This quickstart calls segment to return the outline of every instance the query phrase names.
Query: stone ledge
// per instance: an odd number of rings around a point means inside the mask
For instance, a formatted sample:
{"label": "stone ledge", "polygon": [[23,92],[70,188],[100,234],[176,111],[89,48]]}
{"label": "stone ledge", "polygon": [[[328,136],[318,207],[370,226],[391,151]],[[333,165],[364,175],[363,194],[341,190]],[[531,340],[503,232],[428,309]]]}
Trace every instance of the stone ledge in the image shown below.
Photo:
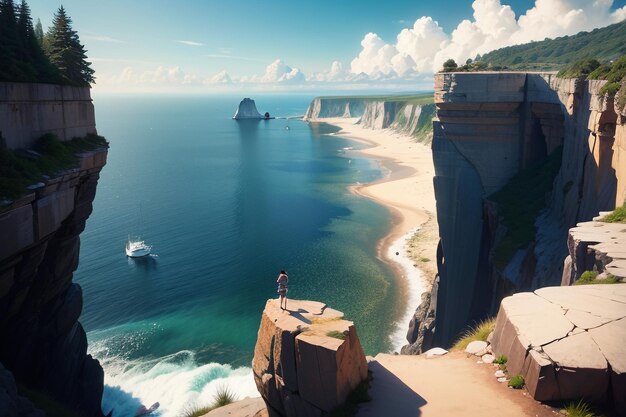
{"label": "stone ledge", "polygon": [[535,400],[546,401],[573,400],[582,397],[602,404],[612,399],[613,406],[621,413],[626,412],[626,324],[626,284],[592,285],[570,287],[548,287],[537,290],[533,293],[518,293],[502,301],[498,315],[492,343],[495,355],[507,355],[507,368],[511,375],[520,374],[524,376],[529,391]]}

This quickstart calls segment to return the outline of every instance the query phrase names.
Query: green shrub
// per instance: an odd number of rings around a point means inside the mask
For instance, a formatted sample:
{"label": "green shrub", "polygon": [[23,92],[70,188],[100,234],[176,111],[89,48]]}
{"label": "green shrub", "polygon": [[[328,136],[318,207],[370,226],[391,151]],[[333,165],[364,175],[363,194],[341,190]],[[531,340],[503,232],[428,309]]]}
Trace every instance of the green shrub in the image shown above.
{"label": "green shrub", "polygon": [[620,82],[610,82],[601,87],[598,94],[603,95],[607,95],[610,97],[614,97],[619,90],[621,86]]}
{"label": "green shrub", "polygon": [[203,415],[217,408],[233,403],[236,399],[235,395],[227,385],[223,385],[218,387],[215,396],[211,405],[205,406],[192,405],[192,406],[186,408],[182,413],[181,417],[198,417]]}
{"label": "green shrub", "polygon": [[599,272],[597,271],[585,271],[581,276],[574,284],[575,285],[603,284],[614,284],[621,283],[621,280],[611,274],[607,274],[607,277],[603,279],[597,279]]}
{"label": "green shrub", "polygon": [[343,332],[335,330],[327,332],[327,336],[342,340],[345,340],[346,336],[347,335]]}
{"label": "green shrub", "polygon": [[507,363],[508,359],[506,355],[499,355],[494,361],[494,363],[501,365],[505,365]]}
{"label": "green shrub", "polygon": [[581,398],[577,403],[571,402],[566,405],[564,409],[565,412],[568,417],[598,417],[592,410],[591,406],[587,403],[585,403]]}
{"label": "green shrub", "polygon": [[523,376],[519,375],[514,375],[508,382],[508,386],[515,389],[520,389],[524,387],[525,383]]}
{"label": "green shrub", "polygon": [[626,204],[625,206],[619,207],[615,209],[612,213],[605,216],[600,219],[599,220],[599,221],[609,223],[626,223]]}
{"label": "green shrub", "polygon": [[490,318],[482,321],[472,327],[468,328],[454,344],[453,347],[454,350],[463,350],[473,341],[486,341],[490,333],[494,330],[495,326],[495,318]]}
{"label": "green shrub", "polygon": [[600,62],[595,59],[591,58],[584,58],[577,61],[565,68],[558,72],[557,77],[564,78],[577,78],[586,77],[600,66]]}

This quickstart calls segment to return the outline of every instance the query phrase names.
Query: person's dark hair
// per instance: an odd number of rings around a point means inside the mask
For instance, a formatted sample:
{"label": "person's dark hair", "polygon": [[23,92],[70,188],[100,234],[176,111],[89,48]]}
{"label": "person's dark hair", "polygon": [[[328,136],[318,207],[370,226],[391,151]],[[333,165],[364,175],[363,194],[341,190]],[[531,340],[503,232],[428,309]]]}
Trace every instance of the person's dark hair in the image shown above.
{"label": "person's dark hair", "polygon": [[280,272],[281,274],[285,274],[287,273],[283,270],[281,270]]}

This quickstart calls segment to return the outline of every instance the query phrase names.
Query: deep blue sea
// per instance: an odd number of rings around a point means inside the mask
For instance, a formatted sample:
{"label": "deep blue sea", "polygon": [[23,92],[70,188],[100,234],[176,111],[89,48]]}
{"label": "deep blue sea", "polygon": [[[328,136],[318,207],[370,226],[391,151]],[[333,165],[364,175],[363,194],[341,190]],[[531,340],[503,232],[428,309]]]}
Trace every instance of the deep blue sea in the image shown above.
{"label": "deep blue sea", "polygon": [[[74,277],[84,290],[84,307],[81,320],[88,333],[90,352],[104,364],[106,388],[103,411],[113,409],[116,416],[131,415],[139,404],[161,403],[161,415],[175,415],[191,404],[209,403],[218,386],[227,386],[239,395],[257,395],[250,369],[261,312],[267,299],[277,296],[275,281],[280,269],[286,269],[290,277],[289,297],[323,301],[355,322],[366,354],[389,350],[392,325],[401,316],[399,286],[391,269],[377,258],[377,244],[391,226],[388,210],[348,191],[349,185],[374,181],[382,175],[377,163],[345,152],[345,148],[365,146],[331,134],[335,129],[325,124],[308,124],[296,118],[238,122],[231,119],[241,96],[94,95],[98,132],[110,142],[108,161],[101,174],[93,212],[81,237],[80,265]],[[254,95],[259,111],[278,116],[302,115],[313,96],[299,95]],[[123,251],[128,236],[138,235],[153,247],[153,256],[146,259],[128,259]]]}

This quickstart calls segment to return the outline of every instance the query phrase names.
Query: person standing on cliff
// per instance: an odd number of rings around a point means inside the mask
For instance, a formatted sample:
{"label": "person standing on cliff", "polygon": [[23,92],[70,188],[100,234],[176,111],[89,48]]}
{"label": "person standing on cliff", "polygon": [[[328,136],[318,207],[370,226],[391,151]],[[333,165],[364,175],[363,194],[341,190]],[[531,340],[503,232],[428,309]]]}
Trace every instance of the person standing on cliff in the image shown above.
{"label": "person standing on cliff", "polygon": [[[278,287],[277,291],[280,297],[281,309],[286,310],[287,308],[287,297],[286,295],[288,290],[287,285],[288,287],[288,280],[289,280],[288,276],[284,270],[281,270],[277,280]],[[284,301],[284,309],[283,306],[283,299]]]}

